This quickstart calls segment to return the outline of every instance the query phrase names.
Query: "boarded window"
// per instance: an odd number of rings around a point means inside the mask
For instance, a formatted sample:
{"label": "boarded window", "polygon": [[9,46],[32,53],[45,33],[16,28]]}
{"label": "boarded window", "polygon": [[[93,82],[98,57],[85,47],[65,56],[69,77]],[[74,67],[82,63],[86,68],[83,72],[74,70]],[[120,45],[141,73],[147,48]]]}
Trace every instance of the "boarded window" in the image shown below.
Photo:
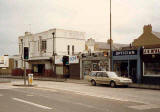
{"label": "boarded window", "polygon": [[56,66],[56,74],[59,75],[63,75],[63,66]]}

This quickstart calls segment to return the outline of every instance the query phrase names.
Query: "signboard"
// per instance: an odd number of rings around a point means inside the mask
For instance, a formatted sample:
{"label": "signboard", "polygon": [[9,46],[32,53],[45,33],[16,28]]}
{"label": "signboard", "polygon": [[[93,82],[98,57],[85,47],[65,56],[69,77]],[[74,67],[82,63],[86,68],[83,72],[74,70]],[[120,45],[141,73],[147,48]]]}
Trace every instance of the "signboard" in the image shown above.
{"label": "signboard", "polygon": [[70,56],[69,59],[69,63],[71,64],[75,63],[79,63],[79,58],[76,56]]}
{"label": "signboard", "polygon": [[63,64],[62,60],[63,58],[63,56],[55,56],[55,64]]}
{"label": "signboard", "polygon": [[[69,64],[79,63],[79,58],[76,56],[69,56]],[[63,60],[62,62],[63,56],[55,56],[55,64],[63,64]]]}
{"label": "signboard", "polygon": [[143,54],[160,54],[160,48],[154,48],[152,49],[143,49]]}
{"label": "signboard", "polygon": [[131,55],[137,55],[137,50],[126,50],[124,51],[113,51],[113,56],[118,56]]}
{"label": "signboard", "polygon": [[9,60],[8,56],[0,56],[0,67],[9,67]]}

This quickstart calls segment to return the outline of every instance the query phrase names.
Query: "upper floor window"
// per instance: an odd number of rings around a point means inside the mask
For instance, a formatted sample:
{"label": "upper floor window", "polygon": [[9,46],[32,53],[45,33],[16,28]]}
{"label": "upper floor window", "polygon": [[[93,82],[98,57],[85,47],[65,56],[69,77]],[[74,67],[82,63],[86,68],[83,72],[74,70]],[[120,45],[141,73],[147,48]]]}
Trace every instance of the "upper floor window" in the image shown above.
{"label": "upper floor window", "polygon": [[72,45],[72,55],[74,55],[74,45]]}
{"label": "upper floor window", "polygon": [[68,56],[70,53],[70,46],[69,45],[67,46]]}
{"label": "upper floor window", "polygon": [[46,40],[42,40],[42,51],[46,51],[47,47],[47,43]]}

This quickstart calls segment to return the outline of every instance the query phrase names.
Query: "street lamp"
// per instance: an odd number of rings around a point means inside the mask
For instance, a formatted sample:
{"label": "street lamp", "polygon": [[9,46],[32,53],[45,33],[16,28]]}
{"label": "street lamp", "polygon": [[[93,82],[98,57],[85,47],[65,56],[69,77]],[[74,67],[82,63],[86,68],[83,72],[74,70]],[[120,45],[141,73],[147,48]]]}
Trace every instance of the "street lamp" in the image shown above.
{"label": "street lamp", "polygon": [[110,1],[110,71],[112,71],[112,27],[111,24],[112,26],[111,22],[112,24],[111,17],[111,0]]}

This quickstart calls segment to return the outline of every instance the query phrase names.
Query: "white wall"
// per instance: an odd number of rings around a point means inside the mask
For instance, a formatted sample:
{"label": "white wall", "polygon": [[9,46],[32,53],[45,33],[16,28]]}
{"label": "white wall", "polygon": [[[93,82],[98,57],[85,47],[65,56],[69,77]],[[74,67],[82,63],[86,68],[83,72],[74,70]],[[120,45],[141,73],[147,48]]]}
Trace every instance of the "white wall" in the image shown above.
{"label": "white wall", "polygon": [[[29,47],[29,56],[30,60],[31,58],[48,57],[52,57],[53,53],[53,36],[52,34],[54,31],[55,35],[55,53],[59,55],[68,55],[68,51],[67,46],[70,45],[70,55],[72,55],[72,45],[74,45],[74,54],[79,54],[77,53],[84,52],[85,50],[85,33],[83,32],[73,31],[69,30],[57,29],[52,29],[50,30],[35,34],[28,33],[23,36],[20,36],[19,39],[19,46],[20,52],[19,54],[20,56],[24,54],[23,53],[22,44],[24,48],[25,47]],[[42,51],[41,50],[41,42],[42,40],[46,40],[47,44],[47,47],[46,52]],[[23,39],[23,44],[21,42],[21,39]],[[49,68],[49,66],[46,67]]]}
{"label": "white wall", "polygon": [[85,41],[83,40],[67,39],[65,38],[56,38],[56,53],[59,55],[68,55],[68,44],[70,47],[70,55],[72,55],[72,47],[74,44],[74,54],[78,54],[79,52],[83,52],[85,49]]}

